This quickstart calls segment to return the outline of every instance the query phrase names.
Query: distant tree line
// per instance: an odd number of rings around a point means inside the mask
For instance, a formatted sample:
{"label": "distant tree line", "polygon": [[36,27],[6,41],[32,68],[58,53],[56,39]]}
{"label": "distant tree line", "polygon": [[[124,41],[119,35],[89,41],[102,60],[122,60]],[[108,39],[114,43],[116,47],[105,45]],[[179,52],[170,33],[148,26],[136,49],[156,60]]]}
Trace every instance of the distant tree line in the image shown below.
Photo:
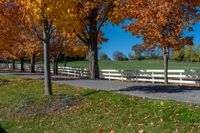
{"label": "distant tree line", "polygon": [[[140,60],[149,59],[157,59],[161,60],[163,59],[162,50],[163,49],[157,48],[149,50],[142,49],[141,46],[142,45],[137,44],[132,47],[132,49],[133,53],[129,53],[127,57],[123,52],[117,51],[113,52],[112,57],[113,60],[116,61]],[[196,45],[198,46],[187,46],[183,48],[175,50],[170,50],[169,55],[170,53],[170,60],[180,61],[191,62],[200,62],[200,46]],[[99,56],[99,60],[111,60],[107,54],[105,53],[101,53]]]}
{"label": "distant tree line", "polygon": [[196,47],[190,46],[183,48],[179,50],[173,51],[172,58],[173,60],[180,61],[195,62],[200,62],[200,46],[194,46]]}

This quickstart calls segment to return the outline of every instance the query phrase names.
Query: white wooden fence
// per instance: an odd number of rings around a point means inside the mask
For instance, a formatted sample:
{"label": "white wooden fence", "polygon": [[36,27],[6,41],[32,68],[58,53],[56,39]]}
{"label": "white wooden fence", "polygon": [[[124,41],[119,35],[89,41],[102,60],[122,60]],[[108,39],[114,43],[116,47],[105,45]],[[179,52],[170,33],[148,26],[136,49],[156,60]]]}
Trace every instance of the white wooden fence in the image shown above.
{"label": "white wooden fence", "polygon": [[[128,70],[130,71],[124,70],[101,70],[102,78],[112,80],[130,81],[134,81],[139,82],[137,81],[145,82],[160,83],[164,83],[164,70]],[[168,70],[168,73],[169,83],[188,84],[193,84],[200,85],[200,70]]]}
{"label": "white wooden fence", "polygon": [[[81,77],[88,77],[89,73],[88,75],[88,70],[86,69],[77,68],[69,67],[58,67],[58,71],[60,74],[69,75],[67,76]],[[52,70],[51,70],[52,72],[54,71]]]}
{"label": "white wooden fence", "polygon": [[[159,83],[163,83],[164,81],[164,70],[112,70],[108,70],[104,69],[100,71],[100,76],[102,79],[115,80],[127,81],[144,82]],[[183,84],[200,85],[200,70],[168,70],[168,73],[169,83]],[[58,70],[59,74],[76,77],[83,77],[85,78],[89,76],[89,73],[87,69],[76,68],[70,67],[59,67]],[[7,64],[7,65],[1,63],[0,66],[2,68],[11,68],[12,66],[11,64]],[[35,69],[38,72],[43,72],[44,68],[40,66],[36,66]],[[25,70],[29,71],[30,70],[30,66],[29,65],[25,65]],[[20,69],[20,64],[16,64],[16,69]],[[53,72],[53,69],[51,69],[51,72]]]}

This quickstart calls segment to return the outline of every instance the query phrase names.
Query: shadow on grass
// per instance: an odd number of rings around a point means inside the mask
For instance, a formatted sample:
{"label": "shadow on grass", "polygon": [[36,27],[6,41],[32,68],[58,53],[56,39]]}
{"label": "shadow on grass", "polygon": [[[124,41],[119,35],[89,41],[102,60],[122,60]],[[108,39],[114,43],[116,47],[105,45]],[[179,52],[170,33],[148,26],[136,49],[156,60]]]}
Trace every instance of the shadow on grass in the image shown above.
{"label": "shadow on grass", "polygon": [[104,92],[101,90],[93,90],[95,91],[91,91],[85,94],[83,94],[80,96],[86,97],[91,95],[96,94],[100,92]]}
{"label": "shadow on grass", "polygon": [[151,85],[149,86],[133,86],[117,90],[114,90],[114,92],[117,91],[123,92],[124,91],[128,92],[129,91],[139,91],[147,93],[179,93],[186,92],[195,91],[199,91],[200,94],[200,88],[198,87],[181,86],[170,86],[154,85],[156,86]]}
{"label": "shadow on grass", "polygon": [[1,127],[1,124],[0,126],[0,133],[7,133],[7,131]]}

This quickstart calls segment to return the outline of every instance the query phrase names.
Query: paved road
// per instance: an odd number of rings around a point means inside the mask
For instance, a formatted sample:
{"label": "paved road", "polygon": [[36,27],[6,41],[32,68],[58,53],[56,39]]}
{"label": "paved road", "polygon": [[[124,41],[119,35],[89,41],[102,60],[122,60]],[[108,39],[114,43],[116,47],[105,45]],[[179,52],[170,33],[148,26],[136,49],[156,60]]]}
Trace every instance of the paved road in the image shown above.
{"label": "paved road", "polygon": [[[54,82],[62,84],[67,84],[72,86],[88,88],[93,89],[97,89],[101,90],[112,91],[117,93],[121,93],[133,96],[144,97],[150,98],[153,99],[169,99],[184,102],[191,103],[200,104],[200,88],[198,87],[190,87],[176,86],[172,86],[156,85],[140,83],[126,82],[116,81],[100,80],[96,80],[76,79],[71,79],[64,76],[52,76],[53,82]],[[22,73],[15,72],[1,71],[0,69],[0,74],[10,75],[20,77],[36,79],[43,79],[43,75],[42,74],[38,74]]]}

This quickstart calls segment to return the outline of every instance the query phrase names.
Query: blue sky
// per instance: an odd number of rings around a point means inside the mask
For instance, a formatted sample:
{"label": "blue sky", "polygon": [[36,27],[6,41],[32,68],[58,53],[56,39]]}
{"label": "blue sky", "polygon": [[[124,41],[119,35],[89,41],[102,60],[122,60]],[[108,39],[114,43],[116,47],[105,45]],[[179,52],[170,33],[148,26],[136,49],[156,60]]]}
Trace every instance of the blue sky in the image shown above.
{"label": "blue sky", "polygon": [[[137,38],[133,36],[128,32],[127,33],[124,29],[123,30],[121,25],[115,26],[108,24],[108,26],[103,27],[102,30],[105,34],[105,36],[108,40],[108,42],[102,44],[102,48],[99,53],[104,52],[110,57],[112,57],[113,52],[117,51],[121,51],[122,52],[126,55],[128,55],[128,53],[132,52],[131,49],[132,46],[136,44],[140,44],[142,43],[142,39],[141,38]],[[189,34],[194,36],[194,42],[195,46],[197,43],[199,46],[200,42],[200,22],[193,26],[194,30],[194,31]],[[189,33],[185,33],[186,35]]]}

